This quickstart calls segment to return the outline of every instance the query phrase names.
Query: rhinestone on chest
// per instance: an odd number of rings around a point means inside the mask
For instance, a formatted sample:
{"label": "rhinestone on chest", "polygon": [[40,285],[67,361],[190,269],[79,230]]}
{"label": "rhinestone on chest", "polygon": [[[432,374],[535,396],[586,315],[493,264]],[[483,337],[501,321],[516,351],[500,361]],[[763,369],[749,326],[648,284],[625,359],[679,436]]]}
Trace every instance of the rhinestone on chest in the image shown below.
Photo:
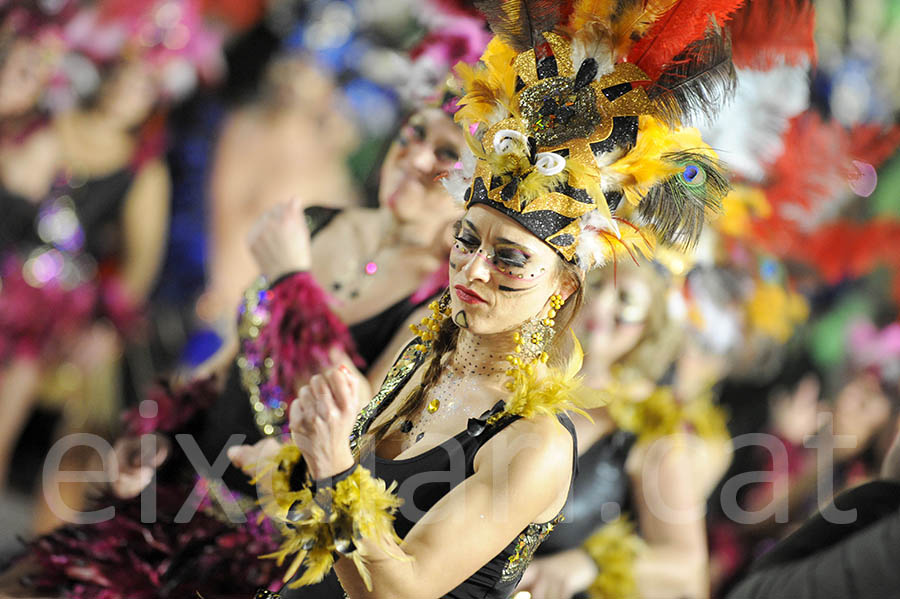
{"label": "rhinestone on chest", "polygon": [[486,387],[498,381],[500,375],[460,374],[447,367],[442,373],[439,379],[429,390],[428,399],[423,410],[412,420],[406,420],[400,424],[400,431],[407,434],[403,444],[404,448],[420,441],[424,436],[426,430],[447,430],[455,427],[446,425],[452,421],[463,423],[459,426],[464,427],[468,418],[482,410],[471,400],[485,394]]}

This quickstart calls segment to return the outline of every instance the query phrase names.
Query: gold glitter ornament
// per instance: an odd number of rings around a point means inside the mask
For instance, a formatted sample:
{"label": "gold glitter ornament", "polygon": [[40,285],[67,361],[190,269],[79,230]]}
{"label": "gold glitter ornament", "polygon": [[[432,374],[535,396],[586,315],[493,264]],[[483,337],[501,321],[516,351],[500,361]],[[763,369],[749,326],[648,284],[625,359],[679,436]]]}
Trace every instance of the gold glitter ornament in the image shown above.
{"label": "gold glitter ornament", "polygon": [[[656,237],[663,242],[688,246],[695,242],[707,211],[714,211],[727,191],[727,180],[719,173],[715,155],[706,145],[681,138],[638,144],[642,130],[652,117],[673,124],[672,114],[688,106],[717,105],[704,96],[675,101],[671,96],[656,98],[655,82],[636,64],[626,61],[621,50],[645,35],[651,22],[669,10],[661,4],[652,9],[653,17],[605,6],[582,6],[573,13],[533,8],[526,2],[484,0],[479,4],[496,35],[476,68],[464,65],[456,70],[464,92],[456,118],[470,133],[466,138],[477,162],[454,176],[451,192],[468,207],[481,203],[512,218],[555,250],[563,259],[587,270],[620,255],[649,254]],[[640,227],[625,220],[640,217]],[[531,21],[531,10],[538,10],[537,21]]]}

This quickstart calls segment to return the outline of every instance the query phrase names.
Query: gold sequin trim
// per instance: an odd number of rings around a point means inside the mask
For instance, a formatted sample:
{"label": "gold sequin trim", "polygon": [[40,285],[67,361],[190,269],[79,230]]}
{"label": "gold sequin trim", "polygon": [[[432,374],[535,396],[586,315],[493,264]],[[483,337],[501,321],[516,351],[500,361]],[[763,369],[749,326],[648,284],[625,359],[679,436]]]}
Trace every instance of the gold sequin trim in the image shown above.
{"label": "gold sequin trim", "polygon": [[385,401],[402,386],[412,372],[420,365],[425,354],[415,347],[418,343],[418,339],[409,344],[387,374],[378,392],[373,398],[359,413],[351,433],[350,440],[351,449],[355,455],[358,451],[358,444],[360,439],[365,433],[371,423],[385,406]]}
{"label": "gold sequin trim", "polygon": [[260,335],[263,328],[268,322],[268,313],[263,300],[268,288],[265,278],[259,277],[244,293],[238,326],[241,348],[237,361],[240,374],[240,382],[249,395],[249,400],[255,424],[263,436],[271,436],[278,433],[285,421],[287,404],[283,399],[268,396],[268,403],[263,397],[262,388],[268,380],[274,363],[271,357],[254,355],[253,345]]}
{"label": "gold sequin trim", "polygon": [[518,581],[527,567],[533,559],[536,550],[547,536],[563,518],[561,514],[549,522],[540,524],[532,523],[517,537],[514,553],[509,558],[502,572],[500,581],[505,583]]}

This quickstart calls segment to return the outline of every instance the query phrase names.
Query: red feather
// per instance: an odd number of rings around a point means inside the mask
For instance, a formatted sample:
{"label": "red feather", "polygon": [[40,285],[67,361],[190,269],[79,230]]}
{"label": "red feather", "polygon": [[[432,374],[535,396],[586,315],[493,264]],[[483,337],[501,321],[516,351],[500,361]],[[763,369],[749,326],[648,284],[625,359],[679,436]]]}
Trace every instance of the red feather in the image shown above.
{"label": "red feather", "polygon": [[[815,268],[827,284],[835,284],[846,278],[857,278],[867,275],[880,266],[887,266],[893,273],[900,272],[900,220],[883,219],[866,222],[848,221],[843,214],[852,194],[848,181],[853,172],[852,160],[860,160],[877,167],[893,154],[900,144],[900,127],[883,128],[875,125],[862,125],[848,130],[835,121],[826,122],[815,112],[808,112],[795,118],[785,136],[785,151],[772,167],[765,193],[772,209],[770,216],[753,223],[753,236],[762,248],[792,262],[807,264]],[[895,282],[895,298],[900,304],[900,276]]]}
{"label": "red feather", "polygon": [[731,33],[733,58],[736,67],[767,70],[782,62],[789,65],[797,65],[807,60],[814,64],[816,60],[816,47],[814,37],[815,13],[811,0],[748,0],[727,26]]}
{"label": "red feather", "polygon": [[856,170],[851,161],[856,160],[867,163],[877,168],[900,147],[900,126],[885,128],[878,125],[860,125],[848,130],[836,121],[825,122],[817,113],[807,112],[793,119],[784,137],[785,150],[773,165],[769,174],[770,181],[766,191],[774,213],[783,216],[790,216],[791,207],[801,207],[813,213],[821,210],[825,204],[850,193],[847,183]]}
{"label": "red feather", "polygon": [[428,4],[440,14],[450,16],[457,17],[461,16],[466,17],[480,17],[480,12],[475,8],[473,0],[429,0]]}
{"label": "red feather", "polygon": [[693,42],[704,38],[707,30],[713,20],[720,26],[727,22],[731,15],[747,0],[679,0],[651,29],[647,35],[637,42],[628,54],[627,61],[635,63],[648,75],[651,80],[656,80],[673,58],[683,51]]}

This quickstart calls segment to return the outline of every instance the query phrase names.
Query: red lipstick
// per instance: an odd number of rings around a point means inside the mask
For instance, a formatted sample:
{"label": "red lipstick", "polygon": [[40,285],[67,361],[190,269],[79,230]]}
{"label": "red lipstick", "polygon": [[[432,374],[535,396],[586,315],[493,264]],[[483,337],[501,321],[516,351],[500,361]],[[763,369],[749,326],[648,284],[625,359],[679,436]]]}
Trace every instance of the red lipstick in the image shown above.
{"label": "red lipstick", "polygon": [[457,285],[454,287],[457,297],[462,301],[469,304],[486,303],[486,300],[473,291],[461,285]]}

